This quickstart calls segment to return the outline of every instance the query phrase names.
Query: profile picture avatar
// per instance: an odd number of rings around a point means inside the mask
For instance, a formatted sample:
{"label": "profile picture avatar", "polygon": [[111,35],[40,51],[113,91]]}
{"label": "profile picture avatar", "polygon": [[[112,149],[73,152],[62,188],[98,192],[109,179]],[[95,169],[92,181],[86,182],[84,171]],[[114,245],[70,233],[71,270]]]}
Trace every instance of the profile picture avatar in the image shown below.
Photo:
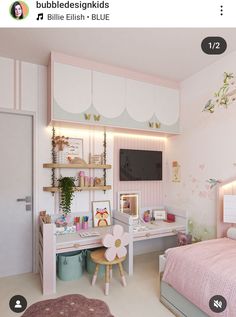
{"label": "profile picture avatar", "polygon": [[28,7],[26,3],[22,1],[15,1],[10,7],[10,13],[13,18],[17,20],[20,20],[26,18],[29,12],[29,11]]}

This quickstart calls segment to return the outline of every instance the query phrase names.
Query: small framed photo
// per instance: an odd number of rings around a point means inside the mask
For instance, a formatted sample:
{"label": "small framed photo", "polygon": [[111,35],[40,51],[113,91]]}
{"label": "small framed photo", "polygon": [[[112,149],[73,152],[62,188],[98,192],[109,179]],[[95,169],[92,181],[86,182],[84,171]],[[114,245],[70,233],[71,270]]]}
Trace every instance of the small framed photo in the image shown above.
{"label": "small framed photo", "polygon": [[69,144],[64,150],[66,154],[66,157],[74,158],[77,157],[83,159],[83,139],[79,138],[68,138],[68,142]]}
{"label": "small framed photo", "polygon": [[166,220],[167,214],[168,213],[164,210],[152,210],[152,214],[154,219],[157,220]]}
{"label": "small framed photo", "polygon": [[90,164],[94,164],[98,165],[103,164],[103,154],[94,154],[93,156],[90,152],[89,157],[89,162]]}
{"label": "small framed photo", "polygon": [[94,227],[99,227],[110,226],[111,224],[111,214],[110,201],[93,201],[92,204],[93,221]]}
{"label": "small framed photo", "polygon": [[125,213],[131,216],[135,219],[138,219],[139,217],[140,199],[140,192],[129,192],[131,193],[123,192],[119,192],[118,195],[118,210],[123,213]]}

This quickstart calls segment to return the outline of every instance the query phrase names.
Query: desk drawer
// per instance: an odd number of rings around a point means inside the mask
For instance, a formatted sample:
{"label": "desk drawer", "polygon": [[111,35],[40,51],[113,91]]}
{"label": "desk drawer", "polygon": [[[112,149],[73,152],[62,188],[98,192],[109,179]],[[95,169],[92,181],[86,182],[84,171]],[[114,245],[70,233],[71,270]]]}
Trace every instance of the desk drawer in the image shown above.
{"label": "desk drawer", "polygon": [[169,236],[173,236],[177,234],[176,230],[172,230],[174,231],[162,232],[163,233],[150,232],[139,232],[134,234],[133,241],[138,241],[152,239],[164,237]]}
{"label": "desk drawer", "polygon": [[77,243],[71,244],[57,245],[56,250],[56,252],[57,254],[67,252],[73,251],[80,250],[90,249],[100,247],[102,246],[101,242],[96,242],[98,243],[89,243],[83,244]]}

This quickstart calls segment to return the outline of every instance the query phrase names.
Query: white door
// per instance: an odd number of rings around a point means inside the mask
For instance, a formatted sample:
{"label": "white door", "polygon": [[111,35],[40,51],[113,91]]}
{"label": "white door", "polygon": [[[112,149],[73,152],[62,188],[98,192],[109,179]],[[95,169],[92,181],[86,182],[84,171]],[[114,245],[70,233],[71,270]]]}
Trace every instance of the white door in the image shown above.
{"label": "white door", "polygon": [[0,276],[6,276],[24,273],[28,272],[32,272],[32,240],[33,236],[32,231],[32,178],[33,180],[32,171],[33,159],[32,151],[33,129],[33,120],[31,116],[6,113],[0,113]]}

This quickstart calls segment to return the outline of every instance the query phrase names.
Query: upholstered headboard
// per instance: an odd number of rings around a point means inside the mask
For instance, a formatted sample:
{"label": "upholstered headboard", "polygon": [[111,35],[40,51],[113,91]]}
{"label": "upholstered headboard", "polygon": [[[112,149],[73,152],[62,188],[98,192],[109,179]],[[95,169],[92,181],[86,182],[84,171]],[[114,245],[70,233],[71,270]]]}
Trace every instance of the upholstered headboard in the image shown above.
{"label": "upholstered headboard", "polygon": [[233,178],[223,182],[218,185],[217,196],[217,238],[221,238],[226,236],[226,233],[228,229],[229,228],[236,225],[234,224],[228,223],[224,223],[223,220],[223,203],[224,195],[236,195],[236,177]]}

